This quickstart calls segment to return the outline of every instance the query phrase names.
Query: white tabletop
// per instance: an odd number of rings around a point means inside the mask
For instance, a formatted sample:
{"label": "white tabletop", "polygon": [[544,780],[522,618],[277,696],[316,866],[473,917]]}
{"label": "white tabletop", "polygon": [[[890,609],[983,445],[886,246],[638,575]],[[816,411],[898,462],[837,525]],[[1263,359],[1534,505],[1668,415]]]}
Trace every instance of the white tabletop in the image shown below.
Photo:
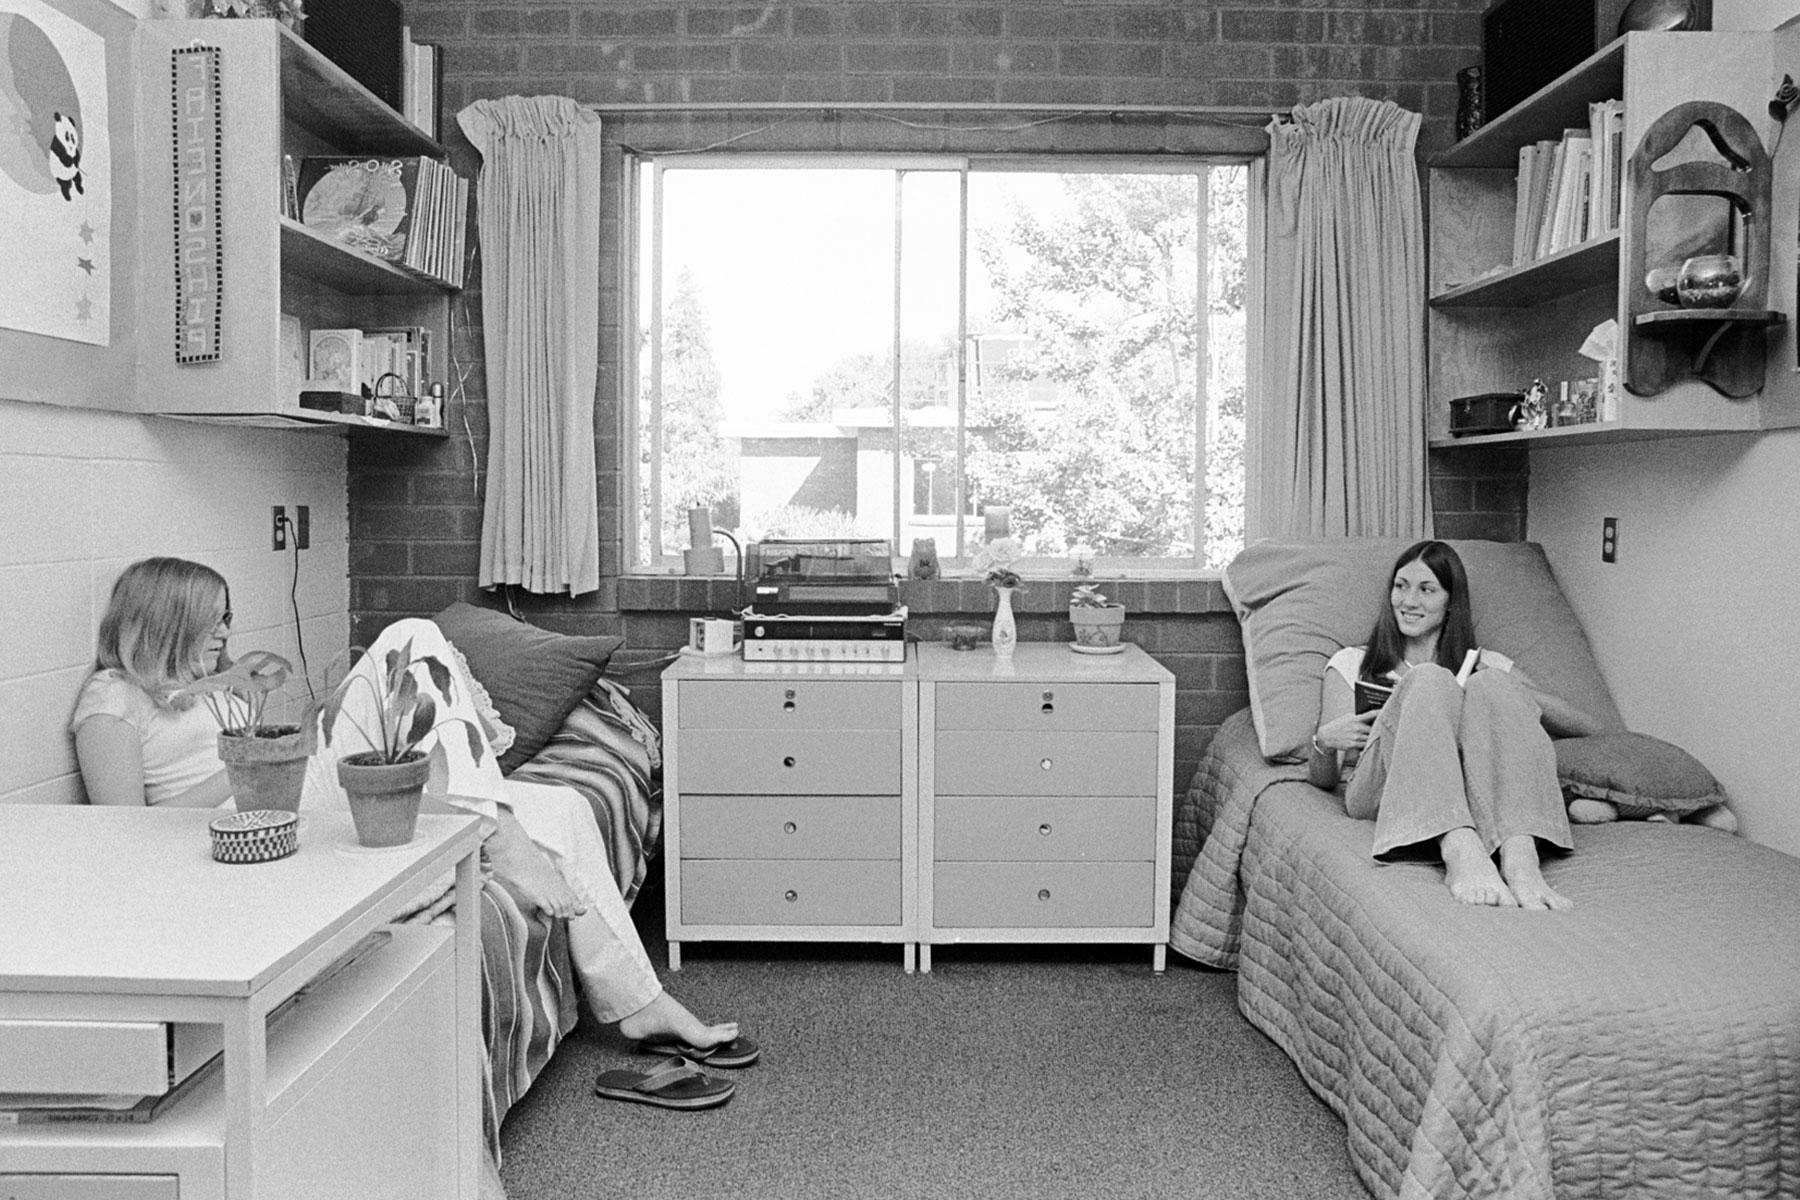
{"label": "white tabletop", "polygon": [[1019,642],[1010,657],[1000,657],[985,643],[970,651],[957,651],[944,644],[926,644],[919,647],[921,676],[932,681],[992,681],[996,680],[1131,683],[1162,683],[1173,679],[1172,673],[1134,644],[1125,643],[1117,654],[1086,654],[1073,651],[1067,642]]}
{"label": "white tabletop", "polygon": [[403,905],[479,843],[479,822],[462,815],[420,815],[417,835],[407,846],[377,851],[358,846],[348,813],[301,813],[298,853],[267,864],[224,864],[212,860],[208,825],[222,810],[0,805],[0,990],[207,996],[247,996],[337,932],[383,895]]}

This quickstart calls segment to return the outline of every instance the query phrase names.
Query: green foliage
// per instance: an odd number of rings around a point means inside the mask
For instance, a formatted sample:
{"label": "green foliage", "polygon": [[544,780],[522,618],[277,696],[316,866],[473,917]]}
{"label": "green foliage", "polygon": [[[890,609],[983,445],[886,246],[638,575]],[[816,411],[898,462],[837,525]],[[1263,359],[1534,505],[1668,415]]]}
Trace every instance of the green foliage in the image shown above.
{"label": "green foliage", "polygon": [[[338,718],[343,717],[359,732],[380,763],[391,764],[406,760],[430,734],[448,725],[462,725],[472,757],[479,762],[485,750],[485,737],[474,724],[459,716],[438,721],[436,700],[420,689],[420,670],[446,700],[454,699],[454,680],[447,666],[433,654],[414,656],[410,638],[401,648],[389,651],[371,673],[350,671],[330,693],[323,706],[322,729],[326,744],[330,746]],[[344,710],[346,700],[359,683],[371,697],[375,712],[375,727],[372,731]]]}
{"label": "green foliage", "polygon": [[[692,507],[708,508],[722,528],[738,525],[738,478],[735,451],[717,432],[725,415],[720,400],[720,377],[710,346],[707,318],[691,273],[680,272],[665,306],[661,386],[663,439],[661,514],[645,513],[644,530],[661,527],[663,546],[671,548],[685,544],[685,513]],[[651,442],[650,407],[646,402],[641,415],[640,466],[644,479],[649,479]]]}
{"label": "green foliage", "polygon": [[178,690],[177,695],[197,696],[208,708],[222,732],[234,736],[257,736],[270,727],[264,718],[269,696],[283,686],[291,674],[291,663],[281,656],[265,651],[250,651],[213,674],[197,680]]}
{"label": "green foliage", "polygon": [[1105,608],[1122,606],[1108,600],[1106,596],[1098,590],[1098,585],[1089,584],[1077,586],[1071,592],[1070,608]]}

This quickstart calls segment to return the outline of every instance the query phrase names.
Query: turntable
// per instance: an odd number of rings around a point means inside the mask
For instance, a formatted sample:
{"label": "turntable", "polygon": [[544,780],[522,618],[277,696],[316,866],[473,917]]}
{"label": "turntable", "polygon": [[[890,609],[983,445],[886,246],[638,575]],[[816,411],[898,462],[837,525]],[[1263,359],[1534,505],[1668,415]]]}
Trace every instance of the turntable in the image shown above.
{"label": "turntable", "polygon": [[906,608],[899,604],[890,543],[882,539],[778,539],[759,542],[753,547],[755,572],[752,603],[743,611],[745,660],[861,662],[904,662]]}

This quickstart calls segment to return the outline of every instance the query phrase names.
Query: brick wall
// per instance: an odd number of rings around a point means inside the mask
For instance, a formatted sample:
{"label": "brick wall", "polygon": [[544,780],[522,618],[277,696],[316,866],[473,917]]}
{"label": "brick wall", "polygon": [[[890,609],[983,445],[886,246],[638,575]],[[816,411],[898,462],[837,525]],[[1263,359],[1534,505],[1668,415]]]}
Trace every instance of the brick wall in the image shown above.
{"label": "brick wall", "polygon": [[[896,102],[910,104],[1206,105],[1274,110],[1338,94],[1387,99],[1424,114],[1422,153],[1453,141],[1456,69],[1479,60],[1480,15],[1488,0],[1179,0],[894,3],[868,0],[733,5],[660,2],[575,4],[407,0],[414,38],[443,46],[446,126],[467,102],[512,94],[557,94],[600,105],[630,103]],[[468,383],[448,411],[455,438],[426,446],[366,440],[353,443],[349,467],[352,636],[364,642],[394,617],[432,613],[456,598],[497,602],[474,587],[481,519],[479,470],[486,448],[477,282],[454,308],[453,346]],[[735,139],[738,148],[958,151],[1181,151],[1259,148],[1261,117],[1229,115],[1222,123],[1120,112],[999,133],[1017,114],[907,111],[903,122],[857,114],[719,110],[679,114],[611,114],[605,124],[609,144],[659,149],[700,148]],[[606,157],[602,358],[596,414],[604,583],[599,593],[572,600],[522,596],[517,603],[534,623],[567,631],[624,633],[635,698],[657,715],[656,662],[683,639],[686,614],[729,608],[729,585],[673,579],[621,581],[620,465],[617,220],[621,157],[614,148]],[[1239,636],[1216,583],[1135,584],[1127,633],[1178,674],[1177,786],[1183,786],[1219,719],[1246,703]],[[1524,523],[1523,455],[1433,454],[1432,485],[1448,536],[1520,536]],[[938,583],[909,595],[920,634],[934,636],[956,618],[985,620],[992,603],[984,588]],[[1066,638],[1056,584],[1022,598],[1021,637]],[[452,130],[446,135],[464,173],[475,172],[475,156]]]}

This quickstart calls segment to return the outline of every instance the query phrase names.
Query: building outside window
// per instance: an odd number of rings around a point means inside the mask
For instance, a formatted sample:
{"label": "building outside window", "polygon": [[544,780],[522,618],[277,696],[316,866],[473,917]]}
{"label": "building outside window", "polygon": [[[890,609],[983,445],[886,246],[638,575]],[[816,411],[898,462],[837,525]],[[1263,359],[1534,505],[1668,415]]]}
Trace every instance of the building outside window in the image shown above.
{"label": "building outside window", "polygon": [[1020,160],[670,155],[636,160],[637,355],[633,567],[650,570],[679,560],[691,506],[743,537],[886,537],[905,556],[914,537],[935,537],[941,558],[966,561],[983,539],[985,506],[1005,506],[1031,565],[1066,570],[1071,548],[1085,544],[1112,571],[1217,570],[1242,546],[1249,285],[1247,163],[1201,159],[1099,165]]}

